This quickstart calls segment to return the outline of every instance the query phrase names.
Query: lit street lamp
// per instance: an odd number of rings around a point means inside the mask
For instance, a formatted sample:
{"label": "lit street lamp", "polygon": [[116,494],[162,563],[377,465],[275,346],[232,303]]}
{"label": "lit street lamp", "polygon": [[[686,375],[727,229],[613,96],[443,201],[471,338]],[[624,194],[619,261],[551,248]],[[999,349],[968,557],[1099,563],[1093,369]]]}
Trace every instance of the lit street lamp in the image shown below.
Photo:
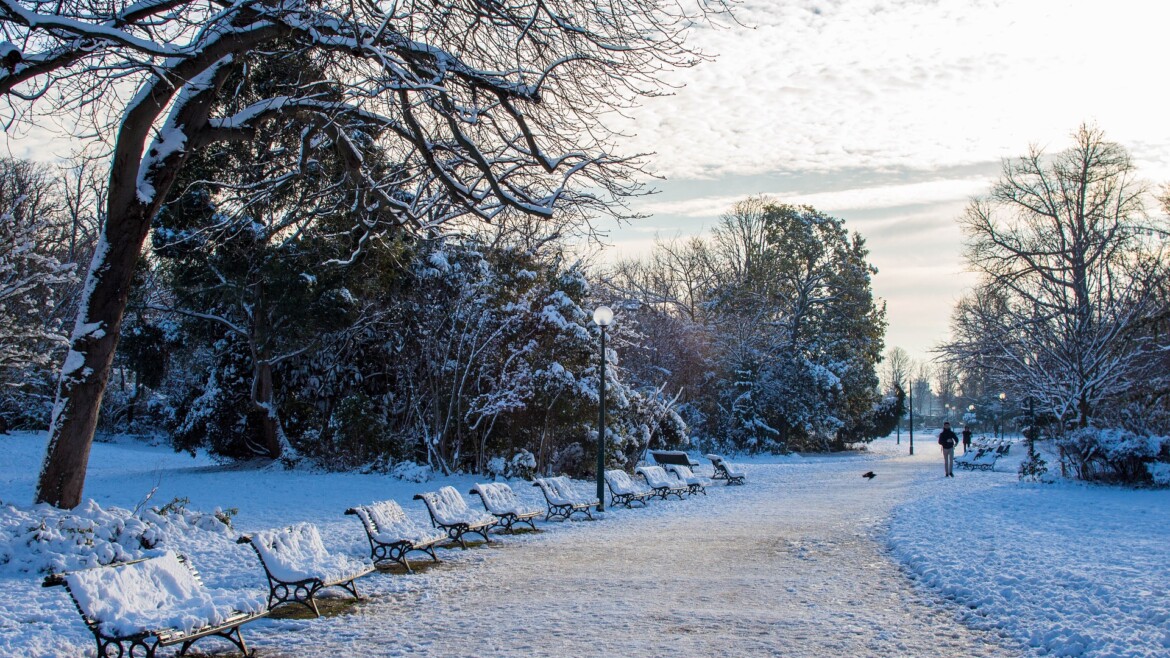
{"label": "lit street lamp", "polygon": [[1004,433],[1002,426],[1004,405],[1006,398],[1006,393],[1001,392],[998,397],[1000,402],[999,409],[997,426],[999,431],[999,439],[1003,439]]}
{"label": "lit street lamp", "polygon": [[600,353],[599,406],[598,441],[596,472],[598,511],[604,511],[604,473],[606,440],[605,435],[606,408],[605,404],[606,388],[606,377],[605,373],[606,359],[605,341],[606,329],[613,321],[613,312],[608,306],[600,306],[593,312],[593,319],[600,330]]}

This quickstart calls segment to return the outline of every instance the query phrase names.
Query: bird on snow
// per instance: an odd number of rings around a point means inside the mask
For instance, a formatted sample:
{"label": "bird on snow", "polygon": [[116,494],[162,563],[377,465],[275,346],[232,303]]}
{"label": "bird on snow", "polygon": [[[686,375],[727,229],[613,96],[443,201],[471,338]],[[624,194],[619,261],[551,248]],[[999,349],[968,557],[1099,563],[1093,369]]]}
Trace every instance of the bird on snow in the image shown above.
{"label": "bird on snow", "polygon": [[868,471],[861,476],[863,477],[872,480],[876,475],[877,474],[872,471]]}

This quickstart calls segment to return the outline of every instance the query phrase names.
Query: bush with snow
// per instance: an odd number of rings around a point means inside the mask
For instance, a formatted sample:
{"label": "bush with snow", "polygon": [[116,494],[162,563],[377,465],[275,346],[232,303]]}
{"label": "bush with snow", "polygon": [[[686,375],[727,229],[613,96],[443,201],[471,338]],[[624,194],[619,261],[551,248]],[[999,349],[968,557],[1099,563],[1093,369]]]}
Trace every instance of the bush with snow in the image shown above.
{"label": "bush with snow", "polygon": [[395,478],[408,482],[423,483],[431,480],[434,476],[434,471],[429,465],[421,464],[411,461],[403,461],[396,464],[391,470],[390,475]]}
{"label": "bush with snow", "polygon": [[5,504],[0,515],[0,572],[43,573],[70,571],[161,554],[167,545],[193,535],[210,533],[221,535],[227,543],[235,540],[235,534],[230,525],[230,518],[234,511],[205,513],[186,509],[184,500],[179,499],[162,507],[135,511],[112,507],[105,509],[91,500],[73,510],[63,510],[42,504],[30,507]]}
{"label": "bush with snow", "polygon": [[1170,463],[1164,462],[1151,462],[1145,464],[1148,474],[1155,485],[1165,487],[1170,486]]}
{"label": "bush with snow", "polygon": [[1147,481],[1152,476],[1147,465],[1170,456],[1170,437],[1139,434],[1123,428],[1103,428],[1087,427],[1072,431],[1058,442],[1063,454],[1070,462],[1077,476],[1082,479],[1136,483]]}

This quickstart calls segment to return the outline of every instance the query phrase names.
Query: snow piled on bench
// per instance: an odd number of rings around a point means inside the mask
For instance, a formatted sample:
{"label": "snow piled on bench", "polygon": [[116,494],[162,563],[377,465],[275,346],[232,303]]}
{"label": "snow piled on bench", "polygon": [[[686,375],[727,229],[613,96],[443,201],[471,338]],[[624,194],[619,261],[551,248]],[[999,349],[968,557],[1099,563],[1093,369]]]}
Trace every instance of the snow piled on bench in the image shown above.
{"label": "snow piled on bench", "polygon": [[95,568],[70,573],[65,578],[72,593],[83,611],[98,622],[103,633],[110,636],[123,637],[142,632],[172,629],[188,634],[209,626],[218,626],[239,612],[255,613],[264,610],[266,605],[260,592],[249,592],[213,591],[203,586],[188,567],[181,563],[173,552],[165,551],[162,555],[137,563]]}
{"label": "snow piled on bench", "polygon": [[255,533],[251,540],[263,557],[264,563],[275,579],[284,582],[294,582],[316,578],[326,583],[345,581],[370,571],[372,567],[367,563],[344,554],[330,554],[325,548],[317,527],[310,523],[298,523],[286,528]]}
{"label": "snow piled on bench", "polygon": [[392,544],[405,540],[414,543],[427,543],[444,539],[446,535],[424,526],[408,517],[396,501],[381,501],[372,504],[355,508],[358,514],[363,516],[366,522],[376,529],[373,539],[384,544]]}
{"label": "snow piled on bench", "polygon": [[635,469],[645,476],[649,485],[655,488],[678,488],[680,485],[678,481],[668,477],[664,469],[659,466],[645,466]]}
{"label": "snow piled on bench", "polygon": [[612,491],[618,495],[637,494],[646,493],[647,489],[636,485],[626,472],[617,469],[606,471],[605,478]]}
{"label": "snow piled on bench", "polygon": [[595,499],[581,494],[573,487],[569,479],[564,476],[557,476],[543,479],[544,486],[540,487],[546,492],[549,502],[559,505],[570,505],[593,504]]}
{"label": "snow piled on bench", "polygon": [[495,523],[496,519],[489,514],[476,512],[467,506],[466,502],[456,489],[450,486],[444,486],[437,491],[422,494],[437,522],[442,525],[468,524],[472,526]]}
{"label": "snow piled on bench", "polygon": [[491,513],[500,515],[505,514],[522,515],[540,511],[539,508],[523,506],[510,486],[505,483],[478,483],[474,486],[485,502],[488,509]]}

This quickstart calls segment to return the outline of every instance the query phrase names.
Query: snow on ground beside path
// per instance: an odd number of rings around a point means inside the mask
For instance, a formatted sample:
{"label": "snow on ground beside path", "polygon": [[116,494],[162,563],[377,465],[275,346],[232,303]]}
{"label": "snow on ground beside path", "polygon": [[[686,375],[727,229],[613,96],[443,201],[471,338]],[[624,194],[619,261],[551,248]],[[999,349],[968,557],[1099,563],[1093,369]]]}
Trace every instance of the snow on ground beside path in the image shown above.
{"label": "snow on ground beside path", "polygon": [[[490,546],[438,552],[443,563],[413,575],[373,574],[357,582],[369,600],[333,617],[318,619],[266,619],[245,626],[244,636],[260,656],[405,655],[591,655],[602,656],[709,655],[859,656],[1170,656],[1168,582],[1170,492],[1017,484],[1013,463],[1001,462],[998,472],[958,472],[955,479],[942,479],[940,457],[931,437],[908,459],[903,444],[880,440],[868,453],[745,460],[749,483],[742,487],[710,486],[710,496],[609,511],[597,522],[539,523],[541,532],[499,537]],[[369,555],[360,522],[341,513],[351,505],[395,498],[411,517],[425,521],[425,509],[412,495],[451,484],[478,508],[471,476],[440,478],[419,485],[379,475],[314,473],[270,468],[231,467],[131,441],[95,444],[85,493],[105,510],[157,507],[184,496],[191,511],[237,508],[234,533],[203,529],[208,519],[163,524],[161,547],[188,554],[209,586],[252,592],[265,587],[255,554],[233,542],[235,535],[308,520],[320,527],[328,550],[355,556]],[[5,529],[27,517],[44,446],[43,434],[0,437],[0,555],[20,554],[0,567],[0,655],[54,656],[93,655],[93,641],[62,589],[39,587],[40,576],[18,570],[35,557]],[[538,489],[512,482],[522,501],[544,507]],[[223,644],[205,640],[196,650],[221,650]],[[872,468],[879,476],[870,483],[859,475]]]}
{"label": "snow on ground beside path", "polygon": [[1114,657],[1170,657],[1170,490],[1135,490],[1070,483],[1020,484],[1015,471],[1025,451],[1021,443],[991,472],[957,470],[955,479],[942,479],[940,465],[925,479],[917,499],[897,509],[890,523],[888,543],[911,575],[922,584],[967,608],[961,619],[974,628],[994,630],[1014,638],[1039,655]]}

